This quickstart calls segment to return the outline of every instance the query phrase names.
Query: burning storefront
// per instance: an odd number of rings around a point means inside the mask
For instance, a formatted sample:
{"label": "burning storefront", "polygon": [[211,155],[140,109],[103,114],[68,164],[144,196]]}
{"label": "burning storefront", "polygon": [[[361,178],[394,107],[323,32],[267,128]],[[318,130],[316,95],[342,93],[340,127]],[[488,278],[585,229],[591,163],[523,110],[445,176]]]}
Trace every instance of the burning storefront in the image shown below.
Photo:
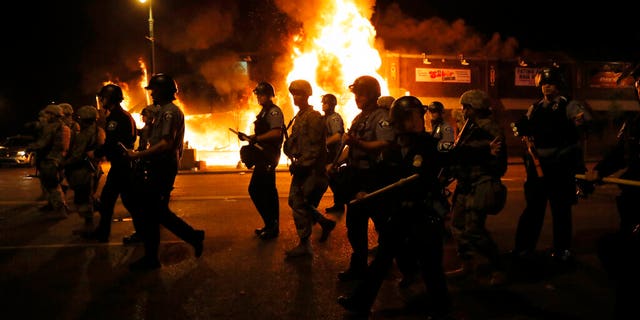
{"label": "burning storefront", "polygon": [[[564,57],[558,59],[541,55],[530,61],[515,56],[515,43],[511,38],[504,41],[495,36],[484,42],[459,20],[450,25],[437,18],[423,23],[409,19],[377,15],[375,28],[372,22],[374,0],[339,0],[314,2],[303,8],[286,0],[274,1],[280,11],[298,22],[285,36],[280,52],[225,53],[224,58],[201,64],[197,71],[226,98],[200,106],[181,98],[198,90],[186,85],[188,81],[177,76],[180,93],[177,103],[185,110],[187,131],[184,137],[189,147],[183,168],[190,168],[205,164],[209,166],[236,166],[239,160],[238,150],[243,143],[228,128],[248,133],[252,132],[252,123],[260,107],[251,92],[257,82],[267,80],[274,84],[276,91],[276,103],[283,108],[286,123],[296,112],[286,89],[293,79],[306,79],[312,84],[314,95],[309,101],[321,112],[320,96],[330,92],[338,98],[337,110],[349,124],[358,111],[348,87],[358,76],[366,74],[374,76],[382,84],[382,95],[402,96],[410,94],[419,97],[425,105],[434,100],[443,101],[451,121],[458,106],[459,95],[466,90],[479,88],[487,91],[494,100],[495,109],[505,125],[522,114],[529,104],[538,98],[539,90],[531,83],[537,68],[547,63],[558,63],[564,68],[573,86],[575,97],[587,99],[596,110],[608,112],[612,103],[627,111],[635,102],[623,93],[624,86],[612,86],[610,81],[596,75],[609,76],[607,72],[598,73],[595,66],[576,62]],[[149,102],[143,89],[146,78],[145,74],[139,85],[124,86],[127,106],[138,120],[140,111]],[[611,64],[614,74],[625,65],[621,64]],[[426,54],[425,49],[450,53],[446,54]],[[386,44],[382,41],[379,33],[384,33]],[[516,146],[520,143],[514,140],[509,144]],[[388,41],[394,35],[399,41]],[[604,80],[594,85],[595,78]]]}

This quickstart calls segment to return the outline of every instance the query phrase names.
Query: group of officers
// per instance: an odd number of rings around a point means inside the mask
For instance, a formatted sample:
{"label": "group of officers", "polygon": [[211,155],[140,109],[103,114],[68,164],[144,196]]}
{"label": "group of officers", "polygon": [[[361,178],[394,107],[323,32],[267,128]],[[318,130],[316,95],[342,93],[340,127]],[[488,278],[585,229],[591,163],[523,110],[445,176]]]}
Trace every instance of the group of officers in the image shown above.
{"label": "group of officers", "polygon": [[[310,238],[313,224],[318,223],[322,229],[321,242],[327,238],[336,223],[320,213],[317,207],[323,194],[330,186],[334,194],[334,204],[326,212],[346,210],[347,236],[352,250],[349,267],[338,275],[340,281],[360,281],[352,295],[339,297],[338,302],[347,310],[357,313],[368,313],[383,281],[395,258],[405,278],[413,278],[420,273],[430,294],[429,309],[430,316],[445,316],[450,312],[451,304],[443,262],[445,218],[449,213],[449,202],[445,190],[452,177],[458,180],[453,210],[461,217],[455,217],[453,225],[461,254],[472,256],[471,250],[487,255],[497,255],[497,247],[484,228],[484,202],[478,200],[473,207],[473,195],[479,193],[488,194],[484,190],[500,179],[506,170],[506,153],[504,134],[491,116],[489,96],[481,90],[471,90],[463,94],[460,100],[467,123],[454,140],[454,129],[443,121],[444,106],[437,101],[425,107],[415,96],[402,96],[385,107],[379,82],[376,78],[366,75],[357,78],[350,87],[360,112],[351,122],[349,130],[337,133],[339,138],[327,143],[335,133],[331,131],[332,124],[342,121],[334,119],[336,99],[331,93],[322,97],[324,117],[307,102],[313,91],[308,81],[299,79],[290,83],[289,92],[299,110],[285,127],[282,111],[272,100],[275,96],[273,86],[265,82],[259,83],[254,91],[262,108],[255,119],[254,134],[238,136],[257,148],[250,161],[253,171],[249,187],[249,193],[265,225],[255,231],[262,240],[277,237],[279,230],[279,212],[274,170],[279,161],[281,149],[289,159],[289,167],[292,177],[288,198],[299,239],[298,245],[284,252],[287,258],[312,257]],[[378,237],[378,247],[374,260],[368,264],[368,221],[373,220]],[[428,110],[433,115],[432,133],[425,130],[425,114]],[[374,196],[382,191],[384,197]]]}
{"label": "group of officers", "polygon": [[[446,277],[480,278],[479,265],[484,264],[490,284],[499,285],[506,281],[498,247],[485,226],[487,217],[500,211],[507,200],[498,196],[507,167],[506,132],[493,116],[491,99],[483,90],[469,90],[460,95],[461,121],[452,127],[443,119],[444,105],[435,101],[426,106],[415,96],[392,98],[382,97],[378,79],[364,74],[348,86],[360,111],[345,132],[342,119],[335,109],[338,100],[331,93],[322,97],[324,116],[307,102],[313,91],[309,82],[301,79],[290,82],[289,91],[298,110],[286,127],[282,110],[273,101],[275,90],[268,82],[260,82],[253,91],[262,107],[255,120],[253,134],[238,137],[249,142],[253,173],[247,190],[265,225],[254,231],[264,241],[279,236],[279,203],[274,174],[282,152],[289,158],[292,179],[288,199],[300,243],[285,252],[287,258],[312,257],[310,237],[314,223],[322,227],[320,242],[325,241],[337,223],[318,211],[319,201],[329,187],[334,193],[334,204],[327,212],[346,211],[347,235],[352,251],[348,267],[337,275],[340,281],[359,281],[351,295],[338,297],[338,303],[353,313],[368,313],[394,259],[406,282],[420,275],[427,289],[429,317],[446,317],[452,307]],[[161,224],[193,247],[197,258],[203,253],[204,231],[195,229],[170,211],[169,202],[183,148],[184,114],[174,103],[177,83],[167,74],[155,74],[148,85],[154,103],[142,112],[146,125],[140,138],[133,117],[119,105],[124,100],[121,88],[114,84],[104,85],[97,94],[104,118],[94,106],[84,106],[75,111],[77,123],[64,123],[66,104],[46,106],[41,113],[42,131],[39,139],[29,147],[37,152],[37,169],[53,216],[66,218],[67,210],[62,184],[65,179],[74,193],[74,205],[85,221],[84,238],[108,242],[115,203],[119,195],[132,217],[137,236],[124,240],[144,242],[145,256],[129,265],[132,270],[158,269],[159,228]],[[525,115],[513,125],[514,132],[523,138],[526,171],[525,190],[526,206],[518,222],[512,256],[525,261],[535,253],[548,203],[553,221],[553,245],[548,255],[558,264],[573,265],[571,208],[576,202],[576,174],[585,173],[586,180],[594,184],[611,173],[624,169],[622,177],[637,180],[640,157],[638,115],[627,120],[620,131],[616,148],[591,170],[586,170],[581,145],[592,116],[584,105],[567,96],[568,88],[558,67],[542,68],[535,79],[543,98],[533,103]],[[619,280],[616,312],[622,313],[631,308],[636,295],[629,297],[626,290],[640,281],[632,266],[639,266],[638,248],[640,224],[636,187],[623,187],[617,203],[621,218],[619,231],[602,239],[599,253],[607,270]],[[456,270],[443,270],[444,238],[451,231],[462,266]],[[379,239],[374,259],[368,263],[368,220],[373,221]],[[111,164],[99,201],[94,201],[103,159]],[[631,72],[640,102],[639,67]],[[93,228],[94,204],[100,213],[100,222]],[[431,130],[426,131],[425,113],[431,114]],[[457,181],[451,198],[447,192],[451,181]]]}
{"label": "group of officers", "polygon": [[[349,87],[360,110],[346,131],[335,115],[336,97],[330,93],[322,97],[324,116],[310,106],[307,99],[312,95],[311,85],[305,80],[292,80],[288,90],[299,110],[286,127],[282,111],[272,100],[275,96],[273,87],[267,82],[259,83],[254,90],[262,109],[255,119],[254,135],[238,137],[261,147],[249,187],[249,193],[265,224],[255,232],[262,240],[277,237],[279,230],[279,212],[275,182],[275,168],[279,162],[281,147],[287,157],[292,178],[288,200],[300,240],[297,246],[285,252],[287,258],[311,256],[310,236],[313,224],[318,223],[322,229],[321,242],[336,225],[321,214],[316,206],[329,186],[334,193],[334,205],[326,213],[346,211],[347,235],[352,251],[348,267],[337,275],[340,281],[359,281],[351,295],[339,297],[338,303],[351,313],[368,313],[394,259],[403,277],[402,285],[420,274],[428,291],[428,312],[431,317],[446,317],[452,306],[447,286],[447,278],[458,278],[498,285],[506,282],[505,266],[498,247],[485,226],[487,217],[500,212],[506,200],[506,189],[501,180],[507,169],[506,130],[496,121],[490,97],[483,90],[469,90],[460,95],[461,117],[453,126],[444,121],[444,105],[437,101],[425,105],[415,96],[382,97],[378,79],[365,75],[356,79]],[[512,127],[514,133],[522,138],[524,163],[526,168],[525,191],[526,205],[517,225],[515,246],[509,253],[523,267],[534,258],[548,204],[553,222],[553,243],[548,252],[550,262],[564,270],[571,269],[576,263],[572,247],[572,206],[576,204],[582,188],[602,180],[602,176],[627,167],[625,177],[640,178],[635,171],[639,158],[637,118],[629,120],[619,134],[619,146],[589,172],[585,164],[582,146],[593,117],[586,106],[568,95],[569,89],[560,68],[543,67],[536,76],[536,84],[543,94]],[[637,204],[628,200],[640,191],[636,188],[624,188],[618,202],[622,235],[607,237],[600,246],[604,263],[615,275],[617,270],[631,270],[620,263],[620,250],[612,250],[624,239],[633,238],[636,242],[625,241],[623,248],[637,248],[639,219]],[[443,249],[445,236],[451,233],[462,266],[450,271],[443,270]],[[374,260],[368,263],[368,220],[372,220],[379,238]],[[629,299],[618,299],[620,310],[630,306]],[[431,114],[431,131],[425,128],[425,115]],[[586,181],[577,181],[576,174],[586,173]],[[455,188],[450,198],[448,187],[454,180]],[[638,254],[634,252],[633,265],[637,266]],[[637,80],[640,72],[630,74]]]}
{"label": "group of officers", "polygon": [[[84,228],[73,232],[85,238],[108,243],[115,204],[119,196],[131,215],[136,233],[123,239],[124,243],[139,242],[144,244],[145,251],[144,256],[130,264],[131,271],[144,271],[162,267],[158,256],[161,224],[193,247],[196,257],[201,256],[203,249],[204,231],[195,229],[170,210],[169,201],[183,149],[183,141],[185,128],[183,111],[173,103],[178,86],[171,76],[161,73],[152,76],[146,88],[150,93],[154,104],[143,109],[142,116],[146,126],[139,131],[131,114],[120,106],[125,96],[117,84],[107,84],[98,91],[97,96],[100,109],[93,106],[83,106],[75,112],[77,122],[73,122],[73,108],[68,104],[46,106],[41,113],[41,133],[38,140],[28,147],[36,152],[38,174],[48,201],[44,209],[53,217],[66,218],[70,207],[66,203],[62,186],[66,183],[73,192],[75,209],[84,219]],[[105,183],[98,196],[97,184],[102,174],[101,163],[106,160],[110,163]],[[99,212],[100,218],[96,227],[93,221],[94,209]],[[64,105],[69,109],[69,121],[65,122]],[[134,151],[136,140],[139,144]]]}

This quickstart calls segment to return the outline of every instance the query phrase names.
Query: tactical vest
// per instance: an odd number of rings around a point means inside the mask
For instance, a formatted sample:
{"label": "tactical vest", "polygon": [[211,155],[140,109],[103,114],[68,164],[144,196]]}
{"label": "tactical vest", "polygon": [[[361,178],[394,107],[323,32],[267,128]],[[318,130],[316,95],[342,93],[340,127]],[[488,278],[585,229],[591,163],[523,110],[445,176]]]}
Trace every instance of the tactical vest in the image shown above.
{"label": "tactical vest", "polygon": [[534,141],[537,148],[562,148],[577,143],[579,139],[578,131],[572,119],[567,118],[567,110],[568,100],[563,97],[558,101],[544,108],[542,100],[533,105],[533,109],[529,118],[532,128]]}

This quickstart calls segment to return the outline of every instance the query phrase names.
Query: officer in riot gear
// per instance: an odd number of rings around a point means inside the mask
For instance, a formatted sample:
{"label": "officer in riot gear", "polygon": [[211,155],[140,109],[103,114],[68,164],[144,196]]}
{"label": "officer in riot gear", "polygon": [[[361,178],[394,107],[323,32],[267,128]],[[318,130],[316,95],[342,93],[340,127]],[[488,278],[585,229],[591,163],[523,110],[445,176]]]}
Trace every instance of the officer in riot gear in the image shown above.
{"label": "officer in riot gear", "polygon": [[69,152],[64,162],[64,172],[70,188],[74,191],[74,197],[73,201],[79,214],[84,220],[84,228],[76,231],[80,234],[85,234],[93,231],[94,199],[95,185],[98,181],[100,158],[95,156],[95,152],[104,144],[106,137],[104,129],[97,126],[98,113],[96,108],[92,106],[81,106],[76,113],[80,129],[76,134],[70,146]]}
{"label": "officer in riot gear", "polygon": [[67,218],[67,208],[65,199],[61,184],[63,177],[63,162],[68,152],[71,139],[71,129],[61,120],[64,116],[62,108],[54,103],[46,106],[43,110],[46,120],[43,130],[43,134],[33,143],[29,145],[28,149],[37,152],[39,177],[45,190],[49,206],[53,211],[53,215],[57,218]]}
{"label": "officer in riot gear", "polygon": [[285,252],[287,257],[311,256],[312,252],[310,240],[313,225],[317,223],[322,227],[322,234],[319,240],[323,243],[335,227],[336,223],[322,215],[316,208],[328,186],[328,179],[326,175],[326,159],[327,153],[326,146],[325,125],[321,114],[307,102],[312,93],[312,88],[309,82],[305,80],[293,80],[289,87],[289,91],[293,97],[293,101],[299,110],[295,115],[291,128],[291,133],[283,144],[283,151],[291,161],[289,168],[292,175],[288,199],[288,203],[292,210],[296,229],[300,241],[297,246]]}
{"label": "officer in riot gear", "polygon": [[[637,289],[640,285],[640,187],[619,184],[620,192],[616,198],[616,202],[619,218],[619,228],[615,232],[607,233],[598,239],[598,255],[601,262],[610,277],[614,280],[616,300],[614,315],[614,319],[626,319],[628,315],[637,312],[637,306],[640,296]],[[640,113],[636,111],[628,114],[617,135],[617,143],[586,175],[587,180],[595,182],[615,173],[623,171],[619,178],[640,181]],[[634,81],[633,86],[636,99],[640,102],[640,64],[636,64],[621,74],[618,80],[619,85],[624,78],[631,77]]]}
{"label": "officer in riot gear", "polygon": [[427,110],[430,116],[431,120],[431,135],[438,140],[438,149],[443,152],[448,151],[453,145],[455,138],[455,132],[453,128],[449,123],[445,121],[444,117],[445,109],[443,104],[439,101],[433,101],[427,106]]}
{"label": "officer in riot gear", "polygon": [[333,205],[325,209],[325,212],[330,213],[343,213],[345,208],[345,199],[342,199],[336,191],[337,182],[335,172],[333,165],[337,158],[341,152],[344,145],[342,142],[345,131],[343,118],[335,109],[337,102],[337,97],[334,95],[329,93],[322,96],[322,107],[324,114],[324,119],[326,130],[327,162],[329,181],[329,186],[333,193]]}
{"label": "officer in riot gear", "polygon": [[451,174],[457,181],[452,200],[451,231],[456,244],[456,250],[462,266],[446,273],[453,278],[463,278],[471,280],[480,280],[484,275],[476,271],[487,270],[490,285],[503,284],[506,279],[502,269],[499,249],[486,226],[487,215],[497,214],[506,200],[506,188],[499,193],[493,191],[503,187],[501,180],[507,169],[507,156],[504,131],[492,116],[491,101],[487,93],[481,90],[474,89],[464,92],[459,99],[462,106],[465,122],[451,150],[447,153],[451,160]]}
{"label": "officer in riot gear", "polygon": [[264,223],[263,227],[255,229],[255,233],[260,239],[267,240],[279,236],[279,200],[276,185],[276,168],[279,162],[284,136],[284,117],[281,109],[273,101],[275,94],[273,86],[267,82],[259,82],[253,91],[257,98],[258,102],[262,107],[254,122],[254,134],[247,136],[251,143],[260,145],[263,150],[255,150],[254,167],[248,189],[249,194]]}
{"label": "officer in riot gear", "polygon": [[403,96],[394,101],[390,109],[390,118],[396,137],[390,147],[383,152],[383,161],[389,169],[387,173],[397,180],[417,175],[417,178],[401,186],[388,190],[384,200],[392,203],[384,214],[385,218],[381,223],[378,240],[379,246],[374,259],[369,266],[363,281],[358,284],[351,295],[338,297],[338,302],[347,310],[356,313],[368,313],[375,300],[379,290],[391,267],[395,257],[400,264],[402,255],[417,262],[430,298],[428,312],[430,316],[444,317],[450,310],[451,302],[443,267],[444,248],[443,237],[443,216],[433,208],[441,193],[437,175],[444,164],[446,154],[437,151],[437,141],[425,131],[424,120],[425,109],[419,99],[413,96]]}
{"label": "officer in riot gear", "polygon": [[[95,230],[88,236],[101,242],[108,242],[111,231],[111,225],[115,206],[119,196],[127,209],[133,216],[132,207],[136,199],[130,196],[131,187],[130,178],[132,174],[131,162],[121,151],[119,143],[128,148],[133,148],[137,135],[137,129],[133,118],[130,113],[122,108],[121,104],[124,99],[121,87],[115,84],[106,84],[98,91],[97,96],[100,107],[105,110],[107,114],[105,128],[106,137],[104,145],[96,151],[96,156],[105,158],[110,164],[105,183],[100,194],[98,210],[100,214],[100,220]],[[140,237],[135,233],[122,239],[125,244],[140,242]],[[132,219],[134,227],[137,231],[137,219]]]}
{"label": "officer in riot gear", "polygon": [[535,251],[542,228],[547,205],[549,203],[553,224],[553,244],[550,254],[554,261],[561,265],[570,266],[574,260],[572,250],[572,207],[576,201],[576,183],[575,174],[585,171],[583,156],[581,131],[584,131],[591,118],[590,114],[583,104],[566,96],[568,87],[561,70],[555,66],[542,68],[536,76],[536,85],[541,89],[543,97],[531,105],[522,119],[515,124],[517,133],[528,146],[525,154],[526,178],[524,186],[526,206],[520,217],[515,236],[515,246],[512,252],[516,259],[529,259]]}
{"label": "officer in riot gear", "polygon": [[145,252],[143,257],[130,264],[130,271],[144,271],[156,269],[161,267],[159,257],[160,235],[160,226],[162,226],[193,247],[195,258],[201,257],[203,251],[204,231],[195,229],[172,211],[169,206],[170,198],[182,155],[185,129],[184,114],[180,108],[172,102],[176,99],[177,85],[171,76],[161,73],[152,75],[146,88],[151,91],[153,102],[157,107],[157,119],[154,121],[149,139],[149,147],[143,150],[135,151],[131,148],[126,148],[127,155],[135,161],[144,161],[147,174],[144,181],[133,181],[142,185],[136,193],[142,200],[135,208],[135,219],[139,220],[140,232],[144,243]]}
{"label": "officer in riot gear", "polygon": [[[356,104],[361,111],[353,120],[349,130],[344,139],[346,145],[335,166],[346,163],[345,174],[349,175],[349,179],[344,179],[343,195],[346,199],[350,200],[374,190],[388,182],[388,177],[381,172],[380,162],[381,154],[390,144],[394,137],[393,130],[389,122],[389,114],[388,110],[377,105],[377,100],[381,94],[380,84],[376,78],[368,75],[357,77],[349,88],[354,95]],[[353,251],[351,257],[349,267],[338,275],[340,281],[349,281],[361,278],[365,275],[368,258],[368,222],[371,217],[375,225],[379,217],[379,213],[384,210],[385,203],[380,201],[369,201],[365,205],[353,206],[348,206],[346,216],[347,235]]]}

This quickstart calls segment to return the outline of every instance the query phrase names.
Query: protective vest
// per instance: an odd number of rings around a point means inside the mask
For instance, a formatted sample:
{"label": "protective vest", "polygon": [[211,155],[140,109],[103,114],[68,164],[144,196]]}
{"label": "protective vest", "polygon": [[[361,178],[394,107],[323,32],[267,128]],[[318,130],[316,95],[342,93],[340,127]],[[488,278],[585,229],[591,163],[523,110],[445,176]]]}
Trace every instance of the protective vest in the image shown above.
{"label": "protective vest", "polygon": [[567,118],[567,106],[569,101],[565,97],[562,97],[545,108],[543,100],[536,103],[532,106],[532,111],[529,117],[532,129],[532,135],[537,148],[562,148],[577,143],[579,139],[579,133],[572,119]]}

